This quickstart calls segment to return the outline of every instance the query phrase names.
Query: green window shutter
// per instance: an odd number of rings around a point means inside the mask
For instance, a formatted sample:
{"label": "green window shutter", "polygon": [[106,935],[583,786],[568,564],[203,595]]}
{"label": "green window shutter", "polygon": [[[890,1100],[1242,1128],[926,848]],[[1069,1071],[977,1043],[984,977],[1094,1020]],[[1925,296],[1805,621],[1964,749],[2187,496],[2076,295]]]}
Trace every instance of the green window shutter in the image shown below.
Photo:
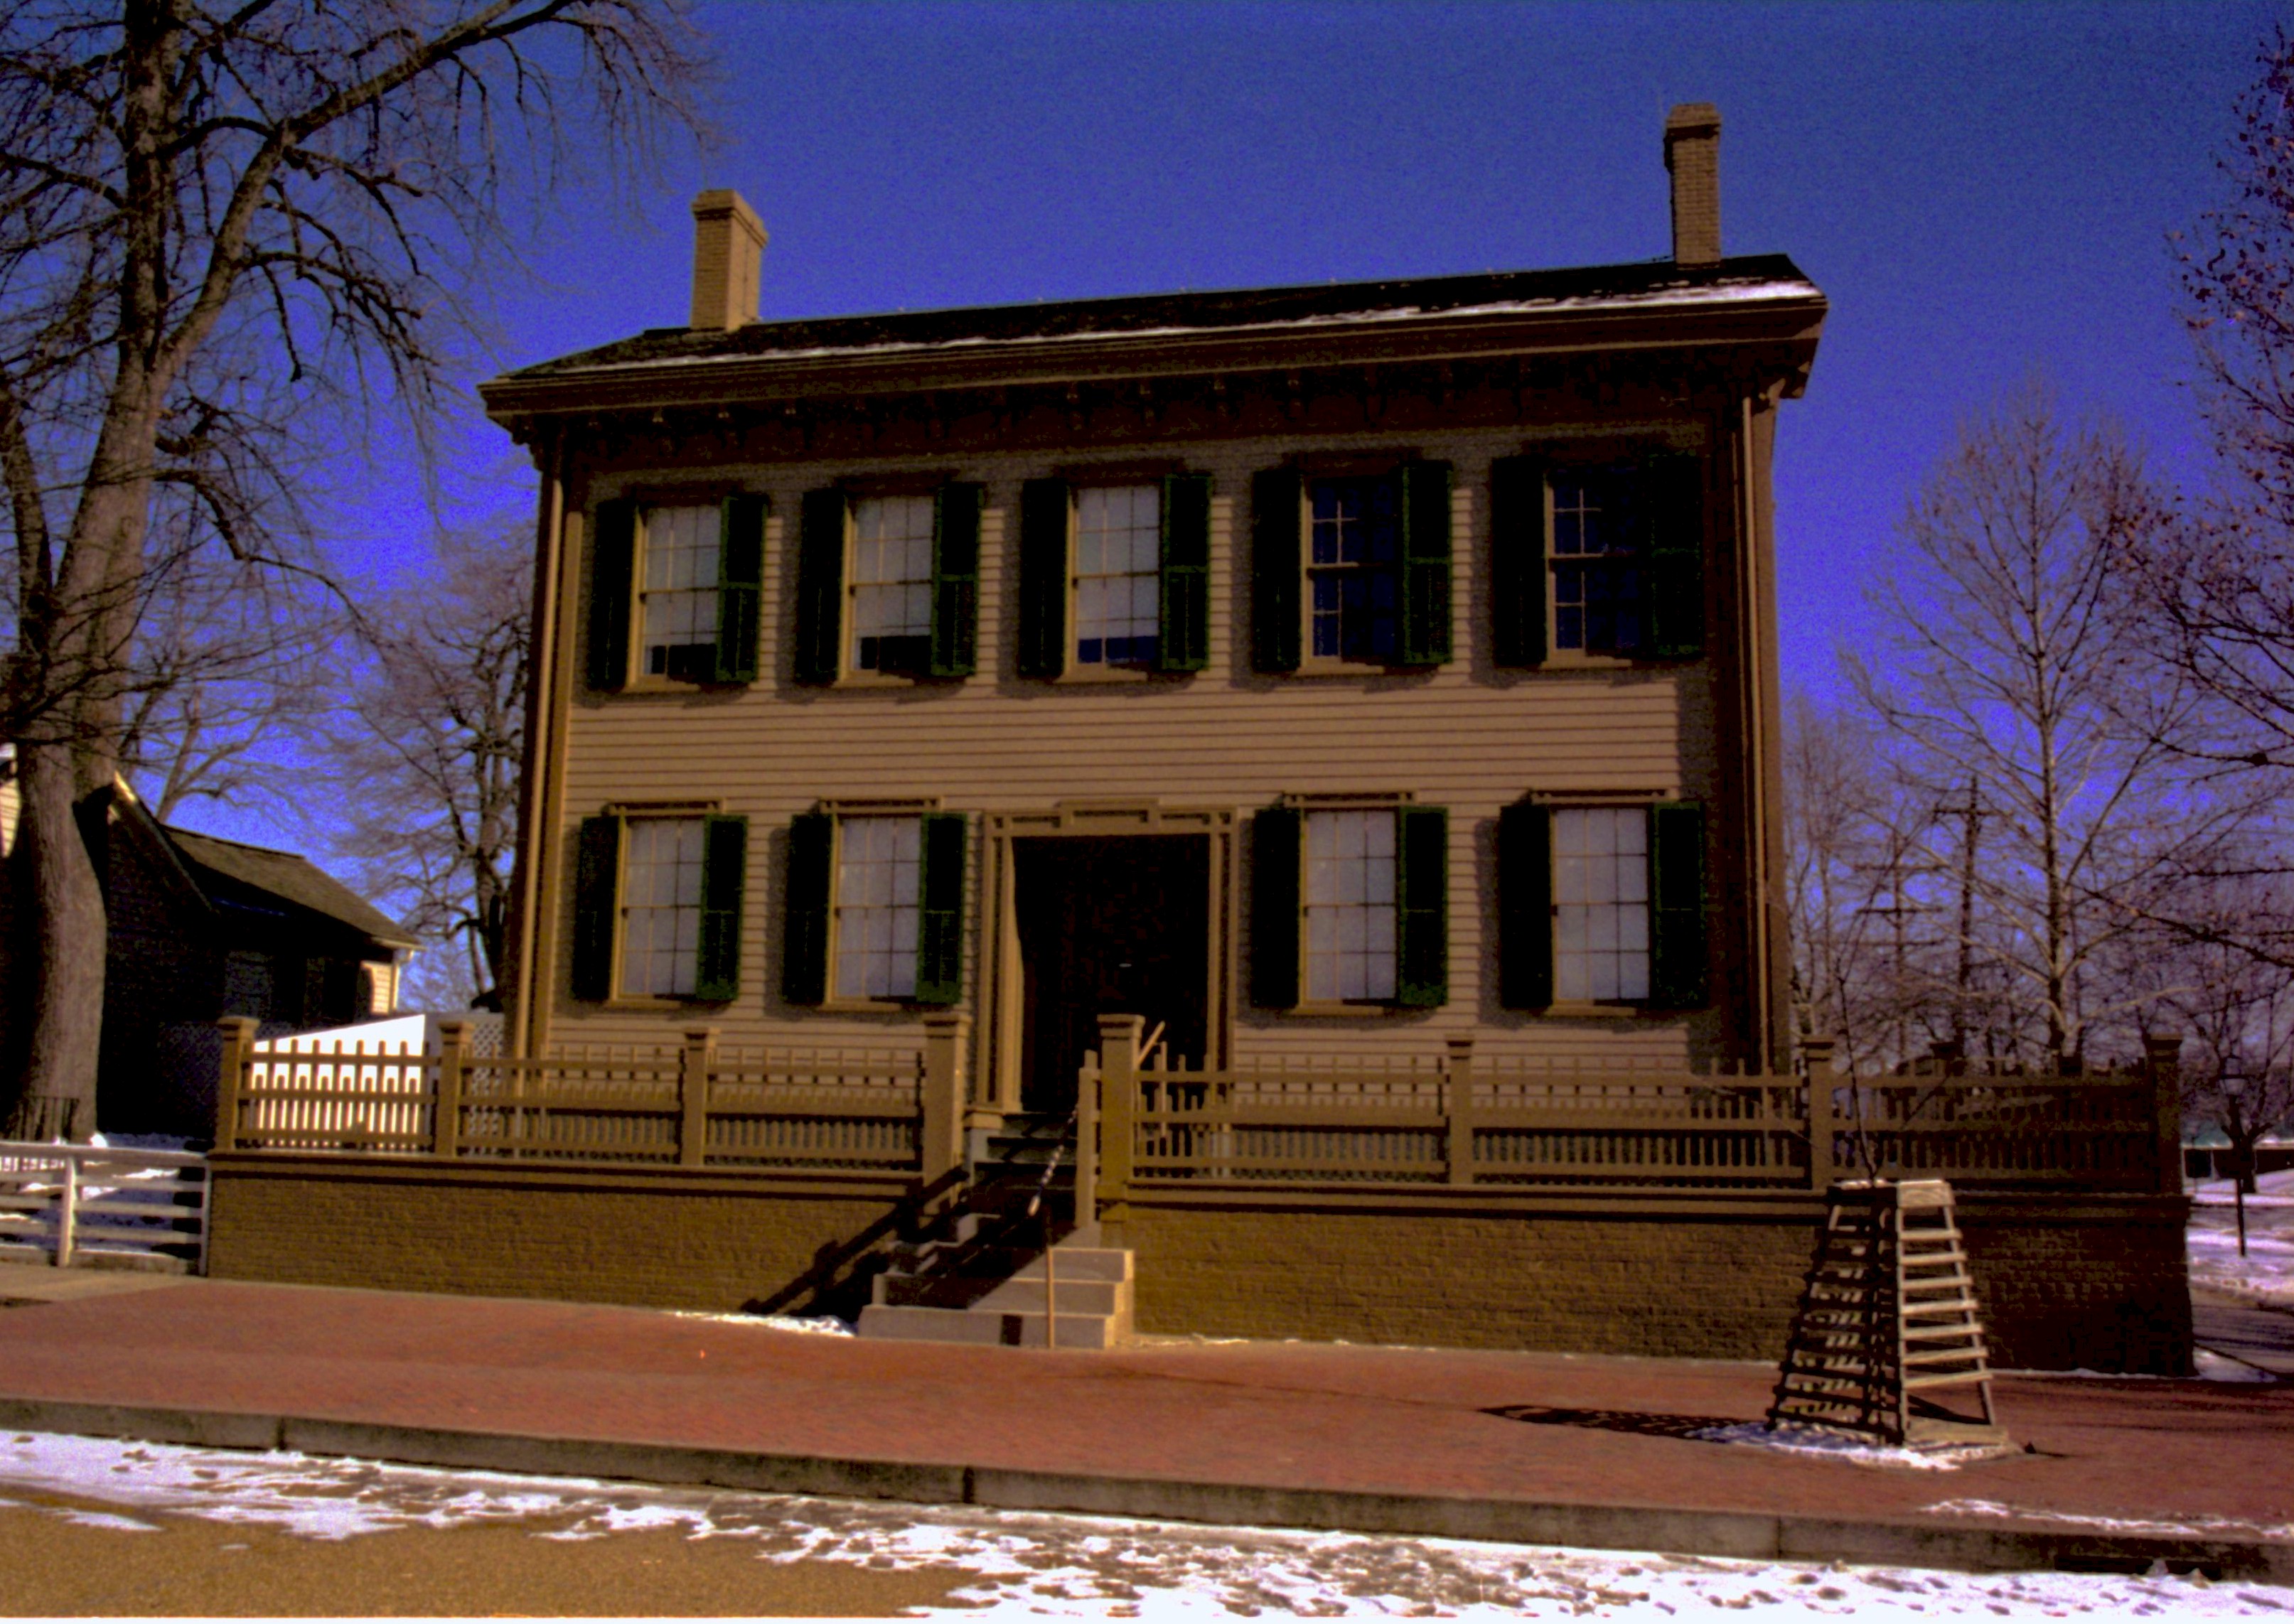
{"label": "green window shutter", "polygon": [[1402,534],[1400,577],[1402,665],[1431,666],[1446,663],[1452,657],[1452,469],[1446,462],[1405,463],[1399,471]]}
{"label": "green window shutter", "polygon": [[1070,490],[1067,481],[1048,478],[1025,482],[1021,502],[1020,572],[1016,668],[1021,676],[1053,679],[1066,670],[1067,608],[1070,581]]}
{"label": "green window shutter", "polygon": [[574,915],[573,994],[577,1000],[600,1003],[611,997],[617,918],[617,895],[623,821],[616,816],[604,816],[583,819],[578,834]]}
{"label": "green window shutter", "polygon": [[932,678],[965,678],[975,671],[980,564],[980,536],[985,487],[978,483],[951,482],[940,487],[935,497],[931,629],[927,672]]}
{"label": "green window shutter", "polygon": [[968,849],[966,816],[959,813],[927,813],[921,817],[920,849],[918,947],[915,1003],[948,1007],[959,1002],[962,991],[966,858]]}
{"label": "green window shutter", "polygon": [[1644,500],[1640,503],[1647,569],[1648,604],[1645,624],[1645,654],[1658,660],[1693,659],[1703,654],[1705,610],[1704,568],[1705,509],[1702,459],[1693,455],[1672,452],[1652,455],[1643,466]]}
{"label": "green window shutter", "polygon": [[746,863],[747,820],[744,816],[712,815],[704,818],[701,880],[702,908],[699,928],[695,998],[704,1001],[729,1002],[737,996],[739,989],[739,953]]}
{"label": "green window shutter", "polygon": [[835,819],[831,813],[815,812],[797,815],[790,824],[783,952],[783,997],[793,1005],[818,1005],[826,1001],[831,895],[834,857]]}
{"label": "green window shutter", "polygon": [[1208,475],[1167,475],[1162,482],[1159,619],[1156,669],[1166,671],[1200,671],[1208,666],[1210,478]]}
{"label": "green window shutter", "polygon": [[719,613],[714,675],[719,683],[752,683],[758,675],[758,654],[767,498],[758,493],[742,493],[728,498],[722,503],[718,587]]}
{"label": "green window shutter", "polygon": [[1264,469],[1253,476],[1251,604],[1254,670],[1271,673],[1297,670],[1301,663],[1301,524],[1302,482],[1296,468]]}
{"label": "green window shutter", "polygon": [[617,499],[598,503],[593,514],[590,594],[588,629],[588,680],[592,689],[613,692],[627,686],[637,508],[632,501]]}
{"label": "green window shutter", "polygon": [[1552,815],[1548,806],[1519,801],[1503,808],[1499,816],[1497,849],[1500,1004],[1509,1010],[1540,1010],[1553,1003],[1554,957],[1551,857]]}
{"label": "green window shutter", "polygon": [[1301,845],[1304,816],[1295,808],[1277,807],[1259,810],[1252,820],[1252,892],[1251,998],[1257,1006],[1280,1009],[1295,1007],[1299,1000]]}
{"label": "green window shutter", "polygon": [[843,575],[849,504],[845,491],[832,488],[807,492],[801,501],[795,624],[794,678],[808,686],[834,684],[842,670]]}
{"label": "green window shutter", "polygon": [[1402,1007],[1435,1008],[1447,1003],[1448,832],[1446,810],[1438,808],[1403,807],[1396,809],[1396,843],[1397,966],[1395,1003]]}
{"label": "green window shutter", "polygon": [[1493,657],[1498,667],[1520,669],[1540,665],[1547,659],[1548,544],[1546,514],[1547,462],[1540,457],[1522,456],[1497,459],[1492,465],[1490,547]]}
{"label": "green window shutter", "polygon": [[1648,837],[1651,943],[1651,1002],[1664,1008],[1701,1008],[1707,1001],[1707,966],[1704,817],[1700,802],[1663,803],[1650,808]]}

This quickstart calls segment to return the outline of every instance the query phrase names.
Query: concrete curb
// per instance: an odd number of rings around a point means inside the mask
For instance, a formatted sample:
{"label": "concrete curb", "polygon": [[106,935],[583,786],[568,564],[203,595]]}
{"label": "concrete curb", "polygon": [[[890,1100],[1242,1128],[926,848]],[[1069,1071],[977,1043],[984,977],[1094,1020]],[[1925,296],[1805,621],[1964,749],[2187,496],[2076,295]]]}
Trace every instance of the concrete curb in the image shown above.
{"label": "concrete curb", "polygon": [[2147,1571],[2155,1563],[2217,1578],[2294,1585],[2294,1542],[2067,1529],[1948,1524],[1627,1505],[1577,1504],[1203,1482],[971,1466],[745,1452],[693,1446],[523,1435],[326,1418],[0,1397],[0,1427],[252,1451],[274,1449],[420,1466],[791,1494],[1276,1528],[1391,1534],[1764,1560],[1833,1560],[1971,1571]]}

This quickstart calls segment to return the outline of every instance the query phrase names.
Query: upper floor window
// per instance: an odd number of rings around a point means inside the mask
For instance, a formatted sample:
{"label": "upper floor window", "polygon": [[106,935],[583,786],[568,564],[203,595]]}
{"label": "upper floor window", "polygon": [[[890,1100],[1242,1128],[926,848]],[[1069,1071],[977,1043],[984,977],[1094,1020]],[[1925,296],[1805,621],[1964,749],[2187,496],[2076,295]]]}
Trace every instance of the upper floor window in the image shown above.
{"label": "upper floor window", "polygon": [[1074,661],[1078,667],[1152,666],[1157,661],[1160,613],[1161,489],[1156,484],[1083,487],[1076,494],[1074,584],[1075,625]]}
{"label": "upper floor window", "polygon": [[1599,451],[1573,443],[1495,460],[1491,470],[1489,556],[1493,651],[1499,667],[1537,666],[1557,656],[1658,660],[1690,659],[1702,653],[1706,613],[1704,571],[1705,512],[1703,459],[1668,448]]}
{"label": "upper floor window", "polygon": [[851,565],[851,669],[857,671],[915,674],[927,670],[931,650],[935,504],[931,495],[863,497],[854,501]]}
{"label": "upper floor window", "polygon": [[1307,574],[1310,593],[1311,652],[1314,658],[1394,663],[1401,653],[1400,518],[1395,479],[1383,478],[1322,478],[1311,482],[1311,537]]}
{"label": "upper floor window", "polygon": [[640,669],[647,675],[704,682],[714,677],[718,637],[720,510],[714,506],[659,506],[642,508],[639,548],[642,562]]}
{"label": "upper floor window", "polygon": [[587,656],[589,685],[603,692],[622,689],[635,678],[698,683],[746,683],[756,677],[768,503],[761,493],[743,492],[705,504],[688,501],[643,502],[626,497],[598,501],[590,516]]}
{"label": "upper floor window", "polygon": [[1251,663],[1258,672],[1295,672],[1310,662],[1327,669],[1352,663],[1403,668],[1441,666],[1452,655],[1452,468],[1445,462],[1404,461],[1384,472],[1309,475],[1293,467],[1265,470],[1253,477],[1251,541]]}
{"label": "upper floor window", "polygon": [[1554,644],[1557,649],[1631,655],[1643,648],[1644,592],[1640,540],[1633,509],[1635,475],[1631,469],[1604,467],[1557,472],[1550,481]]}
{"label": "upper floor window", "polygon": [[982,485],[952,482],[923,492],[858,494],[836,487],[811,491],[803,497],[799,531],[793,667],[798,682],[828,686],[851,677],[963,678],[975,669]]}

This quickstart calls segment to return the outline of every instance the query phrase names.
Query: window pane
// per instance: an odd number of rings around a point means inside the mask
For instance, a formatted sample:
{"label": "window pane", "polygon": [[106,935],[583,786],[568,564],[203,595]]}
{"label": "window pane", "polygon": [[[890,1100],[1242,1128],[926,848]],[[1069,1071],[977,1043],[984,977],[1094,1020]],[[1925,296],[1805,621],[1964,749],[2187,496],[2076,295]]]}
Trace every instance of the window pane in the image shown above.
{"label": "window pane", "polygon": [[647,674],[702,681],[713,674],[718,610],[716,584],[719,572],[720,511],[716,506],[696,506],[648,508],[643,514],[641,606],[643,669]]}
{"label": "window pane", "polygon": [[1383,1001],[1393,997],[1395,987],[1395,816],[1390,811],[1309,812],[1306,818],[1307,864],[1306,919],[1307,995],[1317,1000]]}
{"label": "window pane", "polygon": [[1144,664],[1154,660],[1159,632],[1159,601],[1160,489],[1158,485],[1084,487],[1077,496],[1075,659],[1078,665]]}
{"label": "window pane", "polygon": [[1636,491],[1636,471],[1628,466],[1571,470],[1555,475],[1550,482],[1552,564],[1556,646],[1594,653],[1631,654],[1639,646],[1643,610],[1643,589],[1635,539],[1632,504]]}
{"label": "window pane", "polygon": [[851,663],[854,670],[904,673],[920,670],[928,655],[931,614],[931,548],[934,502],[929,495],[859,498],[854,504],[855,533],[850,586],[852,635]]}
{"label": "window pane", "polygon": [[697,818],[631,819],[627,825],[627,848],[622,877],[621,994],[634,996],[690,996],[696,988],[704,824]]}
{"label": "window pane", "polygon": [[905,998],[915,992],[921,819],[911,816],[840,819],[836,894],[836,962],[834,982],[837,996],[857,998]]}
{"label": "window pane", "polygon": [[1647,996],[1649,955],[1647,893],[1647,814],[1639,808],[1563,808],[1554,815],[1554,864],[1556,995],[1561,1000],[1640,1000]]}
{"label": "window pane", "polygon": [[1390,663],[1400,652],[1398,481],[1383,477],[1316,480],[1310,485],[1310,540],[1308,559],[1311,647],[1315,656]]}

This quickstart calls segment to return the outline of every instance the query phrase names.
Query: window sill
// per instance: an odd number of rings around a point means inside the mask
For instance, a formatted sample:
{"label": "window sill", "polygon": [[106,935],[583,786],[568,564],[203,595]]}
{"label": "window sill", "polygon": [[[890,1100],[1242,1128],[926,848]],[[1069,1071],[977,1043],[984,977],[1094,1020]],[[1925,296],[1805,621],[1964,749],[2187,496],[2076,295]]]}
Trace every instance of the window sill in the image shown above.
{"label": "window sill", "polygon": [[810,1007],[828,1014],[923,1014],[948,1006],[923,1004],[913,1000],[832,997]]}
{"label": "window sill", "polygon": [[1361,1019],[1373,1019],[1401,1013],[1412,1012],[1416,1006],[1405,1006],[1390,1000],[1337,1001],[1303,1001],[1281,1013],[1313,1017],[1348,1017]]}
{"label": "window sill", "polygon": [[730,1001],[701,999],[688,996],[683,997],[645,995],[615,995],[595,1006],[616,1012],[669,1012],[721,1007]]}
{"label": "window sill", "polygon": [[1406,665],[1369,661],[1354,661],[1325,657],[1306,657],[1294,670],[1281,675],[1311,678],[1386,678],[1425,675],[1441,670],[1447,662],[1417,665]]}
{"label": "window sill", "polygon": [[920,679],[906,675],[865,671],[841,674],[830,686],[838,690],[903,689],[915,686]]}
{"label": "window sill", "polygon": [[1053,680],[1059,686],[1093,686],[1134,684],[1150,681],[1157,673],[1150,667],[1127,665],[1110,666],[1072,667]]}
{"label": "window sill", "polygon": [[1650,1018],[1671,1012],[1647,1002],[1619,1002],[1579,1001],[1575,1002],[1558,1002],[1531,1012],[1550,1018],[1582,1019],[1627,1019]]}
{"label": "window sill", "polygon": [[631,694],[690,694],[721,686],[747,686],[744,685],[722,685],[650,674],[632,677],[618,692]]}

